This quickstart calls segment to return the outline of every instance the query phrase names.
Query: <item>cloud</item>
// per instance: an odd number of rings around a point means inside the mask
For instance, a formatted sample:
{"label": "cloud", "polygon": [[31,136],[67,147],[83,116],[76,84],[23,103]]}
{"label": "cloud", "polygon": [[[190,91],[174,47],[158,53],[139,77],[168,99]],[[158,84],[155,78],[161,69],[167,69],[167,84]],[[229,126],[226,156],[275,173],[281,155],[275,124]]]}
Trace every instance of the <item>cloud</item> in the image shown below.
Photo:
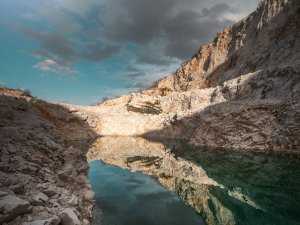
{"label": "cloud", "polygon": [[[196,53],[200,46],[210,42],[215,35],[223,28],[232,24],[236,20],[247,14],[258,5],[259,0],[252,1],[240,0],[188,0],[184,1],[178,0],[116,0],[112,1],[106,0],[88,0],[84,1],[78,0],[54,0],[50,3],[46,1],[39,3],[35,0],[30,0],[28,4],[32,6],[30,11],[23,13],[23,18],[27,18],[31,23],[35,23],[39,20],[44,30],[37,30],[24,26],[20,26],[16,29],[27,37],[39,42],[41,46],[33,51],[33,55],[41,59],[40,65],[34,68],[44,68],[45,60],[51,60],[55,62],[58,69],[48,68],[49,72],[60,71],[75,71],[72,67],[74,63],[82,61],[93,62],[100,62],[118,56],[126,57],[143,68],[149,65],[156,67],[168,67],[189,58]],[[137,71],[126,71],[126,78],[136,78],[154,74],[139,70]],[[147,82],[131,84],[134,88],[146,86]],[[130,49],[126,46],[135,46]]]}
{"label": "cloud", "polygon": [[[239,13],[243,10],[237,7],[238,0],[221,1],[223,0],[208,1],[206,0],[200,1],[192,0],[188,0],[184,2],[177,0],[154,0],[150,1],[132,0],[116,0],[114,1],[106,2],[109,15],[102,13],[99,17],[105,26],[105,30],[100,35],[98,30],[98,36],[101,35],[107,39],[121,44],[128,43],[132,43],[144,47],[144,52],[136,54],[136,63],[163,66],[170,64],[174,58],[184,60],[190,58],[199,48],[202,45],[210,42],[215,35],[222,29],[234,23],[232,15]],[[257,0],[252,3],[252,7],[256,5],[260,0]],[[157,54],[154,53],[153,48],[157,48]]]}
{"label": "cloud", "polygon": [[82,53],[81,52],[80,57],[85,60],[96,61],[100,61],[105,60],[111,57],[120,51],[121,47],[120,45],[108,45],[100,47],[95,44],[96,43],[92,43],[87,46],[89,50],[89,52],[87,53]]}
{"label": "cloud", "polygon": [[128,72],[124,75],[128,78],[137,78],[142,77],[146,75],[146,73],[139,69],[135,67],[129,65],[129,66],[126,67],[125,72]]}
{"label": "cloud", "polygon": [[171,64],[173,61],[165,57],[163,57],[163,55],[160,56],[148,54],[146,54],[150,52],[149,50],[147,53],[142,54],[138,54],[137,56],[136,63],[141,64],[146,64],[157,65],[162,66]]}
{"label": "cloud", "polygon": [[135,72],[137,73],[132,73],[126,74],[126,77],[131,78],[136,78],[141,77],[147,75],[145,73],[141,72]]}
{"label": "cloud", "polygon": [[129,66],[126,67],[126,71],[129,72],[141,72],[141,70],[135,67],[129,65]]}
{"label": "cloud", "polygon": [[140,92],[141,91],[143,91],[151,87],[156,82],[148,81],[141,81],[139,82],[134,82],[128,85],[127,88],[133,88]]}
{"label": "cloud", "polygon": [[[66,66],[62,66],[58,63],[51,59],[47,59],[41,62],[40,62],[33,66],[33,68],[35,68],[45,72],[61,74],[60,73],[68,74],[72,74],[77,73],[79,72],[71,68]],[[71,77],[68,79],[72,80],[76,80],[76,78],[75,77]]]}
{"label": "cloud", "polygon": [[88,42],[86,43],[79,41],[80,44],[72,42],[72,37],[68,37],[63,35],[59,33],[49,32],[45,32],[37,31],[25,26],[18,26],[17,30],[25,36],[34,40],[38,41],[40,44],[40,48],[34,51],[33,50],[33,55],[44,60],[33,67],[44,71],[56,73],[73,73],[78,71],[71,69],[71,65],[76,62],[81,60],[90,61],[102,61],[108,59],[121,50],[121,46],[117,45],[103,45],[92,42]]}
{"label": "cloud", "polygon": [[28,27],[24,26],[19,26],[18,25],[17,30],[25,36],[35,40],[39,42],[41,44],[40,49],[37,50],[33,53],[37,56],[44,57],[49,57],[54,61],[55,61],[59,64],[68,64],[72,62],[77,59],[79,54],[76,50],[72,45],[72,42],[66,37],[58,33],[44,32],[42,32],[36,31]]}

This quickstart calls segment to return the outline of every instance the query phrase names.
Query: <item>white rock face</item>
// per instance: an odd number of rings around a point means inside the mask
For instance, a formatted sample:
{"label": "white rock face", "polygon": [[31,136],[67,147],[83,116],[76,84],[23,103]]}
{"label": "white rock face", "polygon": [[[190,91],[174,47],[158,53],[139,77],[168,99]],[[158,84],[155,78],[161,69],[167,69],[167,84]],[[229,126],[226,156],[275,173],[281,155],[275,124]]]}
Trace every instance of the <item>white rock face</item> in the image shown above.
{"label": "white rock face", "polygon": [[68,105],[79,117],[85,119],[98,135],[150,136],[155,137],[184,138],[196,145],[204,145],[221,147],[251,149],[256,148],[260,149],[293,150],[300,148],[300,121],[299,114],[300,84],[300,39],[298,38],[300,29],[299,4],[292,0],[264,0],[254,12],[231,27],[220,32],[211,44],[202,46],[196,55],[184,64],[172,75],[159,82],[156,88],[139,93],[135,93],[110,100],[96,106],[84,107]]}

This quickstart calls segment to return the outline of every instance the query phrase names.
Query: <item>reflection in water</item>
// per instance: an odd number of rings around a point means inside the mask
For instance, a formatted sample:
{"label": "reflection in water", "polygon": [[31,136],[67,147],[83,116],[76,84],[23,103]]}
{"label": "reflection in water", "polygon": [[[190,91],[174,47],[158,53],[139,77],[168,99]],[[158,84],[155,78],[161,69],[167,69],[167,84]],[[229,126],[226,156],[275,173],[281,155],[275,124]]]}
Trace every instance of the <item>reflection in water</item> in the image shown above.
{"label": "reflection in water", "polygon": [[182,202],[175,193],[167,189],[158,183],[154,179],[139,172],[133,173],[115,166],[107,165],[101,161],[95,161],[91,163],[90,172],[90,181],[95,192],[96,208],[96,214],[94,219],[92,225],[97,225],[101,224],[106,225],[158,225],[181,225],[185,224],[194,225],[203,225],[201,218],[193,209]]}
{"label": "reflection in water", "polygon": [[100,160],[133,171],[140,171],[156,178],[162,185],[175,192],[187,203],[200,213],[205,223],[209,225],[222,224],[226,225],[243,224],[300,224],[299,210],[300,206],[300,158],[294,155],[282,155],[229,151],[225,151],[210,149],[195,149],[183,143],[177,143],[173,141],[161,143],[148,141],[142,138],[124,137],[104,137],[96,140],[93,144],[87,156],[89,161]]}

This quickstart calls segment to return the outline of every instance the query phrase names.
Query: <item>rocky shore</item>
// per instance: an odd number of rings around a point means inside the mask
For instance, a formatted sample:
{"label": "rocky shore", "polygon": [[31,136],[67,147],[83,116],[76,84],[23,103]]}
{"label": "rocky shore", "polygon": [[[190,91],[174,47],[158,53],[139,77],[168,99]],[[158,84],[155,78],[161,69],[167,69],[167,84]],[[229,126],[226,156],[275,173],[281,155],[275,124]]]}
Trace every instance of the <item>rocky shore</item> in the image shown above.
{"label": "rocky shore", "polygon": [[62,106],[52,104],[32,97],[23,92],[15,90],[1,89],[0,94],[0,144],[0,224],[13,225],[71,225],[88,224],[92,215],[93,201],[93,195],[87,177],[89,167],[85,156],[88,144],[94,135],[87,125]]}

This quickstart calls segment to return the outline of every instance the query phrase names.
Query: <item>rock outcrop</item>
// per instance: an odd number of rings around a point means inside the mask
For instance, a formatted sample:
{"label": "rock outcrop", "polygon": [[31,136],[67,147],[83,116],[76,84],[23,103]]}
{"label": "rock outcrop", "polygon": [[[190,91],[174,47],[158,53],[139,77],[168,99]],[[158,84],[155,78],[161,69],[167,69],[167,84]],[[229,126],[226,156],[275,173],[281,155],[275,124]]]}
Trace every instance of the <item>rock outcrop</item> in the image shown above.
{"label": "rock outcrop", "polygon": [[77,225],[86,223],[92,217],[93,195],[87,177],[88,167],[85,156],[89,141],[95,136],[86,123],[62,106],[39,100],[16,90],[0,89],[0,196],[0,223],[8,225],[67,225],[72,224]]}
{"label": "rock outcrop", "polygon": [[201,47],[196,55],[190,60],[185,63],[172,75],[160,81],[156,87],[141,93],[133,93],[129,95],[106,101],[100,105],[88,107],[72,106],[65,106],[77,112],[78,117],[85,118],[96,134],[116,136],[121,135],[154,137],[183,138],[188,140],[195,145],[201,145],[230,148],[249,149],[300,150],[300,21],[300,4],[294,0],[263,0],[255,12],[231,27],[225,29],[219,33],[212,43]]}

